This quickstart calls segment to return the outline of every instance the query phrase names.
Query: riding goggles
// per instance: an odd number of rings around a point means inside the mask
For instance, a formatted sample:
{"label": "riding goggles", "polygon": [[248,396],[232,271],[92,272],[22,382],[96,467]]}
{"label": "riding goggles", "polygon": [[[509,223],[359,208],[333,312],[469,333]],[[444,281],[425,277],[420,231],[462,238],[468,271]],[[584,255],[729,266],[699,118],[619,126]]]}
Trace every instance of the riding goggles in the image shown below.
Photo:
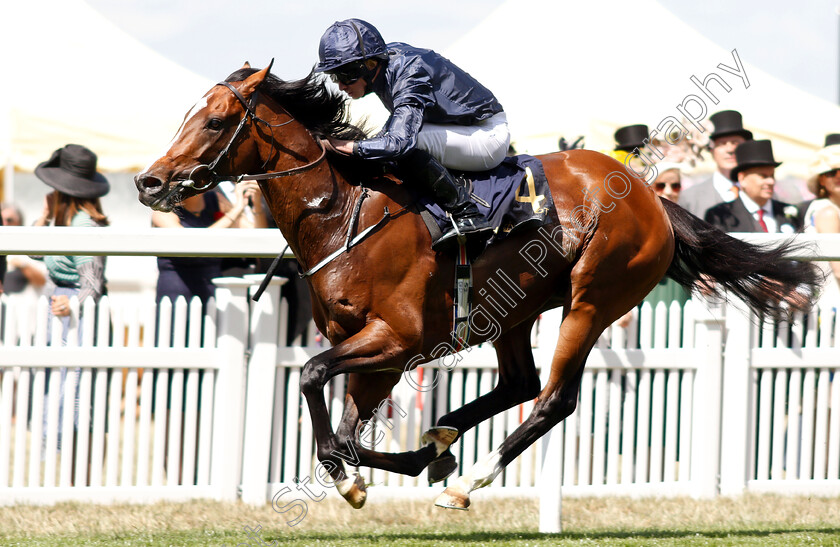
{"label": "riding goggles", "polygon": [[360,63],[349,66],[345,66],[338,70],[332,71],[328,74],[334,83],[340,83],[344,85],[351,85],[355,83],[364,76],[366,69],[364,65]]}

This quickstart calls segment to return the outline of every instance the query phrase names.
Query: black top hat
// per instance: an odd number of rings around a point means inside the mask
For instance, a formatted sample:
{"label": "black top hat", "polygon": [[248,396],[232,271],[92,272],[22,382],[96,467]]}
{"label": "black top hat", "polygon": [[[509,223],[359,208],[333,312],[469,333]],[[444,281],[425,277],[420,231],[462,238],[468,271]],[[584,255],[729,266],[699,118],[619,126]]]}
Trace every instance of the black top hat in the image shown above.
{"label": "black top hat", "polygon": [[712,114],[709,118],[714,127],[713,131],[709,138],[713,140],[719,137],[731,135],[741,135],[747,140],[753,140],[753,133],[743,128],[742,116],[739,112],[731,110],[727,110]]}
{"label": "black top hat", "polygon": [[50,159],[38,165],[35,170],[36,176],[48,185],[70,196],[86,199],[94,199],[103,196],[109,192],[110,187],[106,178],[96,171],[97,161],[97,155],[82,145],[69,144],[64,147],[54,151]]}
{"label": "black top hat", "polygon": [[615,132],[614,136],[616,143],[615,150],[632,151],[636,148],[642,148],[649,136],[648,126],[641,124],[626,126],[620,128]]}
{"label": "black top hat", "polygon": [[836,133],[826,135],[825,140],[824,147],[840,144],[840,134]]}
{"label": "black top hat", "polygon": [[751,140],[741,143],[735,150],[737,165],[731,170],[730,179],[737,182],[737,175],[744,170],[753,167],[769,166],[778,167],[782,162],[776,162],[773,155],[771,141],[767,140]]}

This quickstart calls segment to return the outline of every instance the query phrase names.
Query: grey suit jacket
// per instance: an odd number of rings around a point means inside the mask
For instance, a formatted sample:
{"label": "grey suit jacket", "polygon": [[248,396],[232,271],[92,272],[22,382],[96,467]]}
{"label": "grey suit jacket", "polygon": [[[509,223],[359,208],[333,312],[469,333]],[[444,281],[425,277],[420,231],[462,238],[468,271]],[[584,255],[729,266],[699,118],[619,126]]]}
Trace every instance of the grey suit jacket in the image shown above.
{"label": "grey suit jacket", "polygon": [[681,192],[679,197],[678,204],[691,213],[699,218],[703,219],[707,210],[716,205],[724,202],[724,198],[717,191],[712,181],[712,176],[710,176]]}

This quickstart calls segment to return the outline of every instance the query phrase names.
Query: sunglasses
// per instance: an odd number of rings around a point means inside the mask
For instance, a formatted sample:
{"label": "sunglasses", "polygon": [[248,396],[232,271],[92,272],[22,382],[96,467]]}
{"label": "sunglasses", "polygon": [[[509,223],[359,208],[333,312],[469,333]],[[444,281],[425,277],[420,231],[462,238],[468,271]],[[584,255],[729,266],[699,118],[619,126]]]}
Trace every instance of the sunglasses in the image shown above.
{"label": "sunglasses", "polygon": [[332,72],[329,75],[332,81],[337,84],[340,83],[344,85],[351,85],[357,82],[363,75],[363,65],[353,65],[355,66],[345,67],[343,70]]}
{"label": "sunglasses", "polygon": [[654,184],[654,188],[659,191],[664,191],[667,185],[674,191],[681,191],[681,182],[672,183],[656,182]]}
{"label": "sunglasses", "polygon": [[824,176],[833,178],[833,177],[837,176],[838,172],[840,172],[840,169],[835,168],[829,171],[822,173]]}

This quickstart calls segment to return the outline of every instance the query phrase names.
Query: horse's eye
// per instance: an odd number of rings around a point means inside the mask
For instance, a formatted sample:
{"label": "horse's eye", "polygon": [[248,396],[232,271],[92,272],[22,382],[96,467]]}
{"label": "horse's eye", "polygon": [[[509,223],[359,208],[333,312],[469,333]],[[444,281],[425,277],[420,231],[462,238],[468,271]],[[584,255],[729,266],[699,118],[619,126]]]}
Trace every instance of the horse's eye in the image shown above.
{"label": "horse's eye", "polygon": [[216,131],[221,129],[223,127],[223,123],[220,119],[216,118],[212,118],[207,122],[206,126],[208,129]]}

